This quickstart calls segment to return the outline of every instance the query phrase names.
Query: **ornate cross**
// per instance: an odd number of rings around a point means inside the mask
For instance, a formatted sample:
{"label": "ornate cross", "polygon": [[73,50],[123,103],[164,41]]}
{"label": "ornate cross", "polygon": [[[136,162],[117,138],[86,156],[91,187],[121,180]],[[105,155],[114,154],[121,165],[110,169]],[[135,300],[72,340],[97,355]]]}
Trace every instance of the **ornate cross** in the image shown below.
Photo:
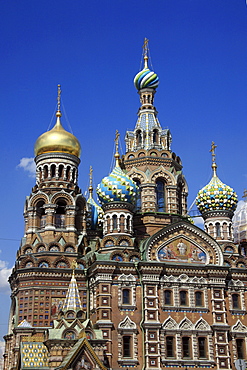
{"label": "ornate cross", "polygon": [[60,111],[61,97],[61,91],[62,93],[61,89],[61,85],[59,83],[58,86],[58,90],[57,103],[58,101],[57,106],[57,110]]}

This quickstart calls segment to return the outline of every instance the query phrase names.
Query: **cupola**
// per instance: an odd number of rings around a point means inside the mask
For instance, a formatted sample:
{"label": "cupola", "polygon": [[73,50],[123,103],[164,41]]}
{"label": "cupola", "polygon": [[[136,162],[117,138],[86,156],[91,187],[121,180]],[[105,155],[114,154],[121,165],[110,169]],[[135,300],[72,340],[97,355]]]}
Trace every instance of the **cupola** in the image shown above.
{"label": "cupola", "polygon": [[34,149],[35,155],[36,157],[42,154],[59,152],[60,153],[65,153],[73,155],[80,158],[81,149],[80,144],[77,138],[73,134],[69,132],[64,129],[61,123],[61,116],[62,116],[60,108],[60,100],[61,92],[60,85],[58,85],[58,104],[56,116],[57,118],[56,123],[52,129],[42,134],[36,141]]}

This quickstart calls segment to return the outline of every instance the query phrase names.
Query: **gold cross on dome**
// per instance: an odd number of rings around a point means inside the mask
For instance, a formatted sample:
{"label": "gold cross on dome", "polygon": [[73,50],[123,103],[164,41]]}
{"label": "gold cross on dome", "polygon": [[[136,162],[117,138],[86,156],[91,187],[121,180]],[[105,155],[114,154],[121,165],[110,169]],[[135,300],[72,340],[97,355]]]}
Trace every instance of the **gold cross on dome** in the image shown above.
{"label": "gold cross on dome", "polygon": [[116,152],[118,152],[119,138],[120,135],[117,129],[116,131],[115,138]]}
{"label": "gold cross on dome", "polygon": [[89,178],[90,182],[90,186],[92,186],[92,182],[93,172],[92,166],[90,166]]}
{"label": "gold cross on dome", "polygon": [[61,91],[62,93],[61,89],[61,85],[59,83],[58,86],[58,90],[57,103],[58,101],[57,106],[57,110],[60,111],[61,99]]}
{"label": "gold cross on dome", "polygon": [[146,37],[144,40],[143,49],[144,49],[143,53],[144,57],[147,56],[148,52],[148,43],[149,41]]}
{"label": "gold cross on dome", "polygon": [[216,147],[217,149],[217,145],[215,145],[215,143],[212,141],[210,152],[212,153],[212,161],[214,164],[216,155],[215,152]]}

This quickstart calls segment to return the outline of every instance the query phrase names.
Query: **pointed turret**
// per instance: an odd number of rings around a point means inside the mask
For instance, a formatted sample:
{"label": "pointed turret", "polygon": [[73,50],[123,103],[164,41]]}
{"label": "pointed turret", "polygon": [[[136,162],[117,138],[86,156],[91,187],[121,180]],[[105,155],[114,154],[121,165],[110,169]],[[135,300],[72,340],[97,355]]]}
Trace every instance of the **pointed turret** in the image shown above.
{"label": "pointed turret", "polygon": [[79,289],[78,291],[77,283],[75,277],[75,273],[76,263],[73,264],[73,268],[72,277],[69,286],[65,301],[64,302],[62,310],[64,313],[68,311],[72,310],[75,312],[81,311],[82,310],[82,306],[79,294]]}

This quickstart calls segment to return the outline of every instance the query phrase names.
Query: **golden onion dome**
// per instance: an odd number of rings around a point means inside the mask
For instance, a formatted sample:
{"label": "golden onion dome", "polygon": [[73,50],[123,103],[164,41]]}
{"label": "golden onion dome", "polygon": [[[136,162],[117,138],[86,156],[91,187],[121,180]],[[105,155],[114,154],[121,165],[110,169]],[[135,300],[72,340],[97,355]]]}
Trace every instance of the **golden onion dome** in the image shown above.
{"label": "golden onion dome", "polygon": [[77,138],[72,134],[66,131],[63,127],[60,121],[60,117],[62,116],[60,109],[60,105],[61,89],[59,84],[58,86],[58,98],[57,96],[58,104],[57,111],[56,115],[57,119],[56,123],[52,129],[42,134],[36,141],[34,149],[35,155],[36,156],[47,153],[52,153],[56,152],[72,154],[80,158],[81,149],[80,144]]}

